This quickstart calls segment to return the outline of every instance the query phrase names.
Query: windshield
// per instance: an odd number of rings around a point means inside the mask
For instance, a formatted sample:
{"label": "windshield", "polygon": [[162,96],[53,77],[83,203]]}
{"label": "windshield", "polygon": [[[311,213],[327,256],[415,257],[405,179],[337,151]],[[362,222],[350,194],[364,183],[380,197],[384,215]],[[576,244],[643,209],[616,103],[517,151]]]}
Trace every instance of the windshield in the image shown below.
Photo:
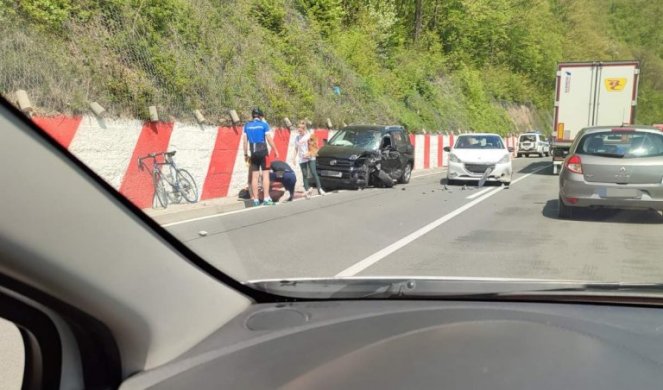
{"label": "windshield", "polygon": [[459,137],[455,145],[454,149],[503,149],[505,148],[503,143],[499,136],[487,135],[464,135]]}
{"label": "windshield", "polygon": [[[115,190],[207,263],[207,268],[244,283],[285,289],[316,288],[333,279],[333,289],[349,280],[380,279],[458,281],[448,288],[460,289],[464,281],[533,281],[662,283],[663,167],[655,157],[663,156],[663,134],[646,125],[663,122],[663,46],[660,1],[604,0],[455,0],[451,1],[275,0],[23,0],[0,2],[0,94]],[[591,121],[609,130],[582,130]],[[319,285],[296,282],[310,279],[323,280]],[[426,295],[435,294],[434,283],[426,285]],[[636,131],[610,131],[623,125]]]}
{"label": "windshield", "polygon": [[663,135],[658,133],[631,131],[626,132],[614,131],[604,131],[606,132],[593,133],[585,135],[580,141],[577,148],[577,153],[581,154],[625,158],[655,157],[663,155]]}
{"label": "windshield", "polygon": [[344,146],[355,147],[370,150],[376,150],[379,146],[382,138],[382,134],[380,131],[345,129],[340,131],[329,141],[329,145],[336,146]]}

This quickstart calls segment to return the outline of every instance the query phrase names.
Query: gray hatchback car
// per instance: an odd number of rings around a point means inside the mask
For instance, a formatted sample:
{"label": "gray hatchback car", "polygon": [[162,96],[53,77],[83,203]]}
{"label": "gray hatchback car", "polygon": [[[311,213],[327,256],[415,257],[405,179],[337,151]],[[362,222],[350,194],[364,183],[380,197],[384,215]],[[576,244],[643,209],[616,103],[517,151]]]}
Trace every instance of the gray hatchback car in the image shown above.
{"label": "gray hatchback car", "polygon": [[629,127],[594,127],[581,130],[576,137],[562,166],[559,181],[559,218],[571,218],[575,210],[582,207],[597,207],[630,208],[663,210],[663,132],[657,128],[644,126],[631,126]]}

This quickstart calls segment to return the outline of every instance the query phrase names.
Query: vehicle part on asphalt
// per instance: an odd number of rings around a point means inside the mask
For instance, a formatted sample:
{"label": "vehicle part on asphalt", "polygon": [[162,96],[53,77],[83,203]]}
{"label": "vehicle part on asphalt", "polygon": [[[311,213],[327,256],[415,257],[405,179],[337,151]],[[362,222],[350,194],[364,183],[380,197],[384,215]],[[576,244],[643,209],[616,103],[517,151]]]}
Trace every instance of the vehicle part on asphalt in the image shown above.
{"label": "vehicle part on asphalt", "polygon": [[483,175],[479,181],[478,185],[479,187],[483,187],[488,177],[493,170],[493,167],[488,167],[485,171]]}

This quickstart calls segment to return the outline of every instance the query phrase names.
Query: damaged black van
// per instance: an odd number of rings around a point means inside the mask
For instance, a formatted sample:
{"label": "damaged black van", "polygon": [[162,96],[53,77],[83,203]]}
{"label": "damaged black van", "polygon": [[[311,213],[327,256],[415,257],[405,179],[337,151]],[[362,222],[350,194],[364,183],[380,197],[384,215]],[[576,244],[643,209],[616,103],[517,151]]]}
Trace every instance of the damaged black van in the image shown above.
{"label": "damaged black van", "polygon": [[369,186],[392,187],[394,182],[403,183],[409,183],[414,162],[414,150],[407,133],[402,126],[366,125],[351,125],[341,129],[320,149],[317,159],[317,171],[324,189],[346,188],[353,189],[361,189]]}

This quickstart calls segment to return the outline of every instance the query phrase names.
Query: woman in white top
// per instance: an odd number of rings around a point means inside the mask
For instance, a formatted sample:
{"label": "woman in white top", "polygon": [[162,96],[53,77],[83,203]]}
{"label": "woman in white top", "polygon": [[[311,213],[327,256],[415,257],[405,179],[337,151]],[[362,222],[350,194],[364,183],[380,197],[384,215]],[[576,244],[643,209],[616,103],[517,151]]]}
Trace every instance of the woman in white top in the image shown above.
{"label": "woman in white top", "polygon": [[311,133],[307,130],[306,121],[302,120],[298,124],[297,133],[298,133],[295,139],[296,162],[301,168],[305,190],[305,196],[309,199],[312,189],[309,184],[309,178],[311,174],[315,181],[318,192],[321,195],[326,195],[321,186],[319,177],[316,171],[315,151],[313,154],[309,149],[309,141],[311,137]]}

